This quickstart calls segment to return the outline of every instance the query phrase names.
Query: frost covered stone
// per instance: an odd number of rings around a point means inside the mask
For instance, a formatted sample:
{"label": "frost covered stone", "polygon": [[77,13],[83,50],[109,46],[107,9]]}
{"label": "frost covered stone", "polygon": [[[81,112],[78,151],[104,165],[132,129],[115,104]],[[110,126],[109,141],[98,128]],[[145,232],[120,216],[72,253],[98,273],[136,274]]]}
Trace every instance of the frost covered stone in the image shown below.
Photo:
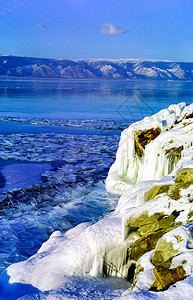
{"label": "frost covered stone", "polygon": [[192,117],[193,105],[186,107],[185,103],[181,103],[177,105],[171,105],[168,109],[164,109],[152,116],[145,118],[141,121],[134,123],[122,132],[118,150],[117,151],[116,159],[114,163],[111,167],[106,182],[107,191],[114,193],[121,194],[130,187],[141,181],[158,179],[171,173],[178,163],[181,157],[183,157],[184,151],[192,146],[193,136],[193,121]]}
{"label": "frost covered stone", "polygon": [[[181,226],[165,234],[159,241],[156,246],[154,250],[141,257],[137,263],[135,278],[132,290],[135,291],[141,288],[143,289],[147,289],[154,291],[166,290],[170,286],[180,280],[185,279],[185,277],[192,275],[193,267],[193,247],[192,226]],[[145,287],[146,276],[151,273],[151,280],[149,281],[149,285]]]}

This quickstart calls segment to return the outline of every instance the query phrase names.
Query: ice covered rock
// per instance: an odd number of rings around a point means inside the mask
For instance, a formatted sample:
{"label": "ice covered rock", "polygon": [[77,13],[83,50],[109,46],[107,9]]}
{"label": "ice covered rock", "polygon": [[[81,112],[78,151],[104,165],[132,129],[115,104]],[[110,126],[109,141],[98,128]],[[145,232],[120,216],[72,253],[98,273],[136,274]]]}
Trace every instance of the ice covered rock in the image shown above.
{"label": "ice covered rock", "polygon": [[[148,253],[143,256],[138,260],[135,275],[134,283],[132,289],[134,291],[141,289],[148,289],[152,291],[157,291],[166,290],[170,286],[180,280],[184,279],[188,276],[193,275],[193,243],[192,226],[181,226],[165,234],[158,242],[154,250]],[[148,283],[147,281],[147,277],[149,277]]]}
{"label": "ice covered rock", "polygon": [[193,136],[193,105],[187,106],[183,103],[176,105],[171,105],[168,109],[164,109],[150,117],[146,117],[141,121],[134,123],[122,132],[118,150],[114,164],[110,168],[106,183],[107,190],[112,193],[121,194],[130,187],[141,181],[158,179],[169,174],[174,170],[182,156],[184,151],[192,146]]}
{"label": "ice covered rock", "polygon": [[[192,176],[193,172],[193,168],[185,168],[177,171],[175,176],[168,176],[156,181],[144,181],[127,190],[120,199],[114,214],[122,215],[123,225],[123,238],[127,245],[127,266],[129,261],[134,264],[146,253],[154,250],[158,241],[163,235],[180,226],[191,223],[193,219],[193,180]],[[139,267],[135,273],[138,272]]]}

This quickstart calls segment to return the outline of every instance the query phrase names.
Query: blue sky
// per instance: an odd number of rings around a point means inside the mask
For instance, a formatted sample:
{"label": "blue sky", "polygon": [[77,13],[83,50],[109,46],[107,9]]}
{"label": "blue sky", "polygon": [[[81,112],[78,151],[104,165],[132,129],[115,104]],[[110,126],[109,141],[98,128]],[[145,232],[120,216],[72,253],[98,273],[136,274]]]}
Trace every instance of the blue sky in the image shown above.
{"label": "blue sky", "polygon": [[182,61],[193,61],[193,0],[0,0],[0,53],[4,54],[36,57],[59,58],[71,59],[86,58],[140,58],[163,59]]}

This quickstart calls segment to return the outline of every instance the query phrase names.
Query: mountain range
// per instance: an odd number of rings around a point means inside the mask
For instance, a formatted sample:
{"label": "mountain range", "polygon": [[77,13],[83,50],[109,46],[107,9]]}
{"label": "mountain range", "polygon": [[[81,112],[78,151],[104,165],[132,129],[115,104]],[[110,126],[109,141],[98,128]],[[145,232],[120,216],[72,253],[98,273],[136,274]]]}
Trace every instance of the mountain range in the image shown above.
{"label": "mountain range", "polygon": [[162,60],[132,59],[86,59],[72,60],[58,59],[36,58],[14,56],[0,55],[0,76],[13,77],[24,77],[47,78],[58,78],[71,79],[75,78],[80,79],[126,79],[134,80],[138,79],[167,80],[193,80],[193,62],[177,62]]}

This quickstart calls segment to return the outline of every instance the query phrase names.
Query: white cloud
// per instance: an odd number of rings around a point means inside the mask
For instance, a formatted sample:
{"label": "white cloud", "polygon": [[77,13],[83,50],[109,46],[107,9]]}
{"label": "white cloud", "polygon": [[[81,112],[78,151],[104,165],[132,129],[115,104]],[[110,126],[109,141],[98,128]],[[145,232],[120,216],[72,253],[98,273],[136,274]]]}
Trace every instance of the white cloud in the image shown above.
{"label": "white cloud", "polygon": [[120,27],[116,26],[112,24],[102,24],[101,27],[100,33],[105,34],[113,35],[117,34],[121,34],[127,32],[126,30]]}
{"label": "white cloud", "polygon": [[42,31],[45,31],[46,27],[45,25],[37,23],[33,24]]}

